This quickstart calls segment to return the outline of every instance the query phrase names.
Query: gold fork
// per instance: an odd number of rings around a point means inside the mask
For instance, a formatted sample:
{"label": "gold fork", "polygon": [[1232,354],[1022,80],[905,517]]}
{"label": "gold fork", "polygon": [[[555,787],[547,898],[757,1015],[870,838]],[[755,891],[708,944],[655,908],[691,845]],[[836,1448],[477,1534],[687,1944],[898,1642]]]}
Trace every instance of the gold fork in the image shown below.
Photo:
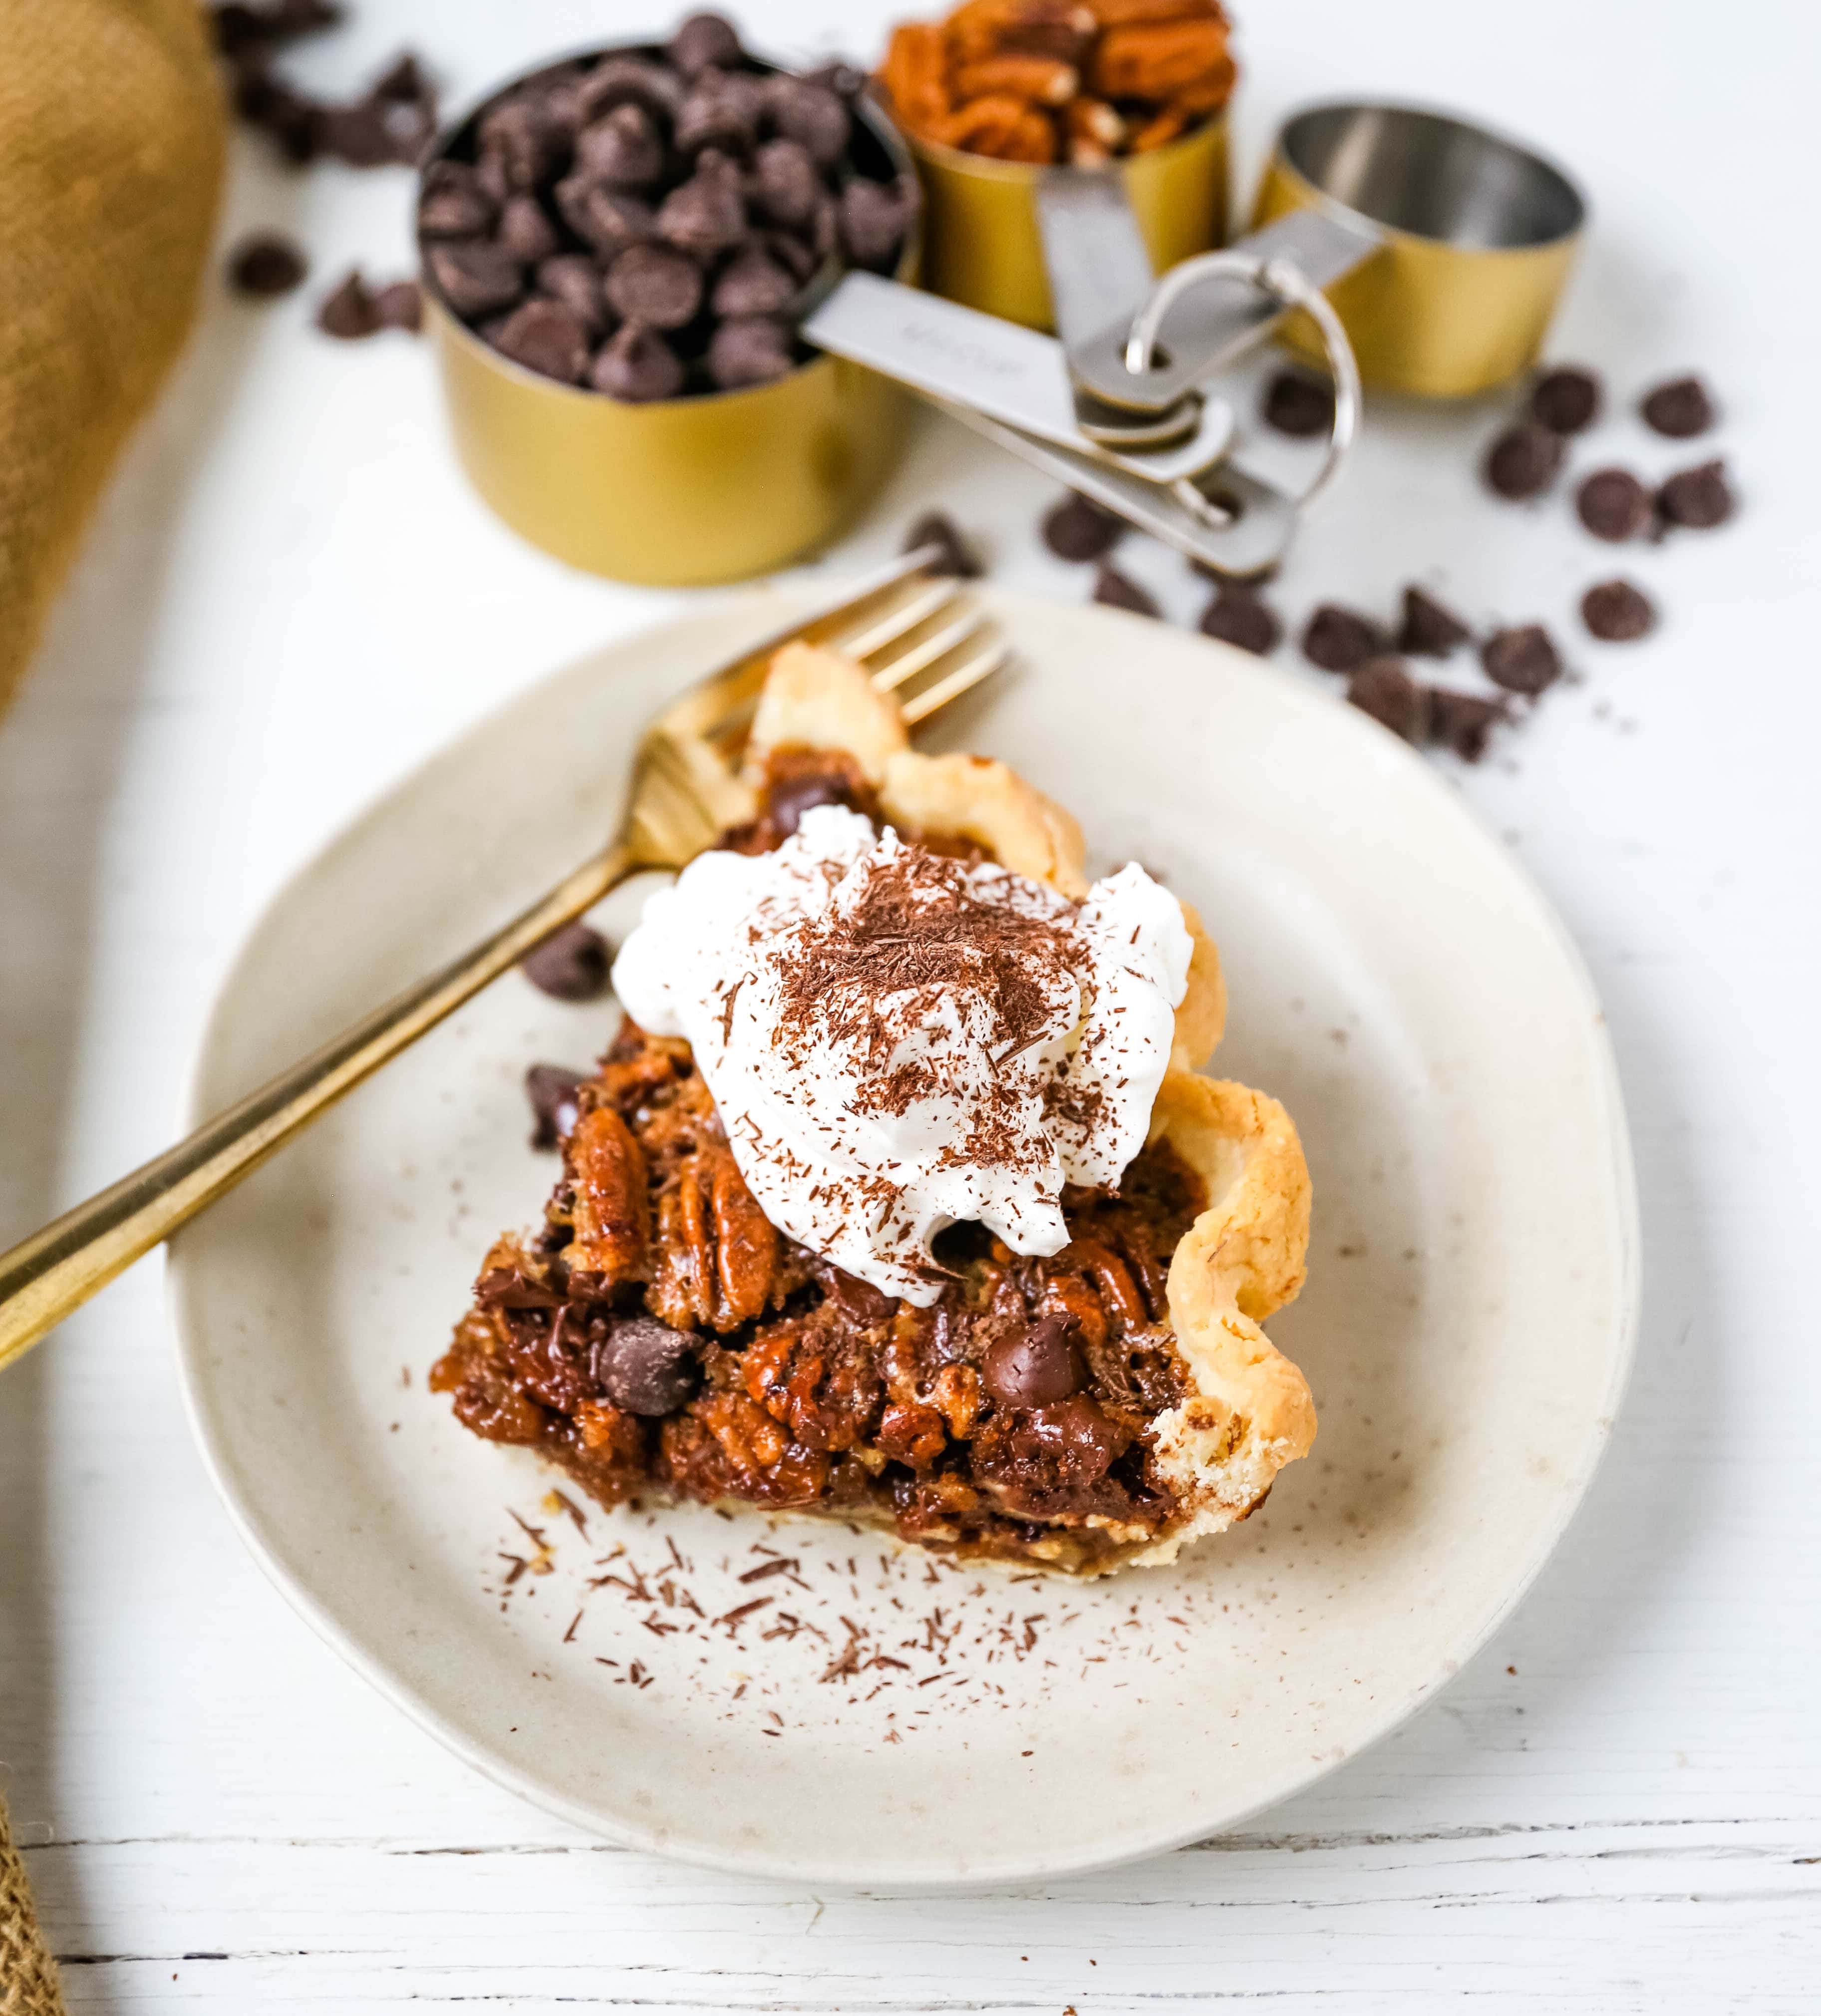
{"label": "gold fork", "polygon": [[423,1035],[557,929],[573,921],[635,873],[684,866],[750,809],[735,771],[772,653],[792,639],[830,646],[870,665],[876,689],[898,693],[906,724],[918,724],[995,671],[1007,655],[1002,640],[963,599],[953,581],[925,574],[938,549],[925,546],[876,571],[833,603],[765,639],[688,690],[647,726],[634,757],[627,809],[615,839],[519,916],[463,956],[400,995],[147,1164],[0,1256],[0,1367],[19,1356],[114,1276],[229,1190],[340,1098]]}

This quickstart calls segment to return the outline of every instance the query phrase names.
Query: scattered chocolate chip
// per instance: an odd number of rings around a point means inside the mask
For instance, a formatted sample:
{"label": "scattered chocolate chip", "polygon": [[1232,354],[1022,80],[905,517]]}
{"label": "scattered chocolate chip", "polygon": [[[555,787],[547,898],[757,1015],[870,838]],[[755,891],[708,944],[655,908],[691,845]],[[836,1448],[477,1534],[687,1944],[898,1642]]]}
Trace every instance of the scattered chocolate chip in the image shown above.
{"label": "scattered chocolate chip", "polygon": [[1370,658],[1385,651],[1386,643],[1380,628],[1369,619],[1340,605],[1323,604],[1314,611],[1303,633],[1301,646],[1305,656],[1322,669],[1338,673],[1350,672]]}
{"label": "scattered chocolate chip", "polygon": [[743,52],[736,27],[722,15],[704,12],[687,16],[673,33],[664,52],[670,63],[686,77],[693,77],[709,67],[736,66],[743,59]]}
{"label": "scattered chocolate chip", "polygon": [[1367,659],[1352,670],[1347,692],[1348,701],[1409,743],[1420,743],[1427,738],[1429,721],[1429,698],[1427,690],[1410,676],[1400,657],[1383,653]]}
{"label": "scattered chocolate chip", "polygon": [[211,21],[217,49],[231,59],[265,50],[305,35],[334,27],[344,19],[342,9],[329,0],[268,0],[267,5],[241,4],[241,0],[231,0],[213,9]]}
{"label": "scattered chocolate chip", "polygon": [[1628,471],[1618,468],[1607,468],[1592,473],[1581,483],[1576,495],[1576,513],[1585,527],[1596,536],[1614,543],[1628,540],[1646,529],[1652,521],[1654,510],[1651,495],[1643,484]]}
{"label": "scattered chocolate chip", "polygon": [[577,171],[609,187],[635,191],[648,188],[661,180],[665,164],[664,146],[650,112],[639,104],[628,102],[617,106],[581,132],[575,146]]}
{"label": "scattered chocolate chip", "polygon": [[794,227],[809,222],[826,193],[822,177],[808,149],[794,139],[777,139],[766,142],[756,151],[752,164],[751,198],[761,214],[781,226]]}
{"label": "scattered chocolate chip", "polygon": [[1586,428],[1597,416],[1601,398],[1600,380],[1590,372],[1574,367],[1559,367],[1546,373],[1533,387],[1530,402],[1531,416],[1538,423],[1560,436],[1577,434]]}
{"label": "scattered chocolate chip", "polygon": [[716,315],[724,317],[779,315],[790,307],[798,291],[797,280],[763,247],[755,243],[737,251],[717,279],[711,297],[711,308]]}
{"label": "scattered chocolate chip", "polygon": [[545,294],[562,302],[581,322],[592,337],[605,333],[609,319],[602,288],[602,275],[592,259],[581,254],[560,254],[542,261],[536,268],[536,284]]}
{"label": "scattered chocolate chip", "polygon": [[557,184],[555,193],[558,207],[573,232],[603,257],[610,257],[635,244],[654,242],[657,236],[655,213],[651,206],[637,197],[609,190],[581,177],[572,176]]}
{"label": "scattered chocolate chip", "polygon": [[1495,684],[1512,693],[1532,697],[1540,694],[1560,678],[1563,668],[1559,656],[1546,629],[1537,624],[1499,629],[1482,643],[1480,659],[1485,671]]}
{"label": "scattered chocolate chip", "polygon": [[831,89],[804,78],[781,74],[765,79],[761,90],[764,113],[777,135],[800,142],[819,165],[831,167],[840,160],[849,144],[852,118],[843,99]]}
{"label": "scattered chocolate chip", "polygon": [[509,196],[501,211],[496,241],[499,248],[524,264],[534,264],[552,255],[559,250],[560,238],[537,198],[526,193]]}
{"label": "scattered chocolate chip", "polygon": [[481,188],[473,171],[458,163],[441,160],[427,171],[418,214],[419,231],[425,238],[468,238],[479,236],[491,229],[499,207],[494,198]]}
{"label": "scattered chocolate chip", "polygon": [[426,257],[430,275],[448,304],[458,315],[470,319],[515,306],[524,292],[522,268],[509,254],[488,243],[442,242],[429,247]]}
{"label": "scattered chocolate chip", "polygon": [[372,97],[394,103],[418,104],[434,103],[435,95],[423,69],[421,60],[414,52],[403,52],[376,78],[370,89]]}
{"label": "scattered chocolate chip", "polygon": [[321,152],[354,168],[368,168],[392,164],[398,157],[385,103],[369,98],[348,104],[323,107],[319,131]]}
{"label": "scattered chocolate chip", "polygon": [[407,279],[387,284],[372,292],[372,309],[380,328],[419,333],[422,323],[422,295],[419,282]]}
{"label": "scattered chocolate chip", "polygon": [[702,167],[664,199],[657,212],[657,229],[663,238],[686,252],[706,256],[732,247],[746,238],[747,226],[738,181],[712,167]]}
{"label": "scattered chocolate chip", "polygon": [[786,376],[794,367],[790,332],[784,323],[766,317],[732,318],[720,323],[711,339],[707,355],[707,366],[711,381],[720,390],[741,389],[769,383]]}
{"label": "scattered chocolate chip", "polygon": [[887,185],[858,179],[848,182],[839,200],[838,221],[840,240],[854,265],[872,269],[884,269],[894,263],[917,212],[916,186],[905,177]]}
{"label": "scattered chocolate chip", "polygon": [[1658,434],[1678,440],[1698,435],[1715,424],[1715,414],[1712,400],[1702,380],[1693,376],[1665,382],[1650,391],[1640,402],[1640,412],[1646,423]]}
{"label": "scattered chocolate chip", "polygon": [[577,1003],[595,1000],[606,991],[612,960],[612,950],[605,938],[589,927],[578,922],[557,930],[524,956],[520,963],[524,976],[541,991],[558,999]]}
{"label": "scattered chocolate chip", "polygon": [[542,1063],[531,1064],[525,1075],[525,1089],[534,1116],[534,1129],[529,1144],[537,1150],[554,1150],[574,1130],[578,1112],[577,1095],[583,1075],[560,1065]]}
{"label": "scattered chocolate chip", "polygon": [[500,354],[530,370],[566,383],[579,384],[585,376],[589,362],[588,333],[581,320],[560,301],[538,297],[527,301],[513,311],[491,337],[492,345]]}
{"label": "scattered chocolate chip", "polygon": [[1707,529],[1718,526],[1731,517],[1736,503],[1721,462],[1715,460],[1672,475],[1657,492],[1657,506],[1663,518],[1669,524],[1687,528]]}
{"label": "scattered chocolate chip", "polygon": [[1602,641],[1629,642],[1642,638],[1654,628],[1657,615],[1654,605],[1641,590],[1625,579],[1617,578],[1593,585],[1583,596],[1580,606],[1583,621],[1590,634]]}
{"label": "scattered chocolate chip", "polygon": [[1151,617],[1160,617],[1162,610],[1148,590],[1110,564],[1103,561],[1099,567],[1092,600]]}
{"label": "scattered chocolate chip", "polygon": [[1198,625],[1204,634],[1258,655],[1268,654],[1281,639],[1282,625],[1276,613],[1258,599],[1251,585],[1235,582],[1222,585],[1203,614]]}
{"label": "scattered chocolate chip", "polygon": [[660,334],[641,324],[628,322],[598,354],[590,374],[590,382],[596,390],[627,402],[642,402],[673,398],[682,391],[686,376],[684,366]]}
{"label": "scattered chocolate chip", "polygon": [[360,340],[376,333],[380,326],[373,300],[358,269],[351,272],[320,304],[316,315],[317,326],[324,333],[343,340]]}
{"label": "scattered chocolate chip", "polygon": [[1051,551],[1066,561],[1081,562],[1099,559],[1111,550],[1127,531],[1127,520],[1092,500],[1071,492],[1046,513],[1041,524],[1042,537]]}
{"label": "scattered chocolate chip", "polygon": [[699,265],[683,252],[664,245],[638,245],[621,252],[609,268],[604,284],[604,295],[611,308],[624,319],[669,332],[691,322],[700,307],[703,294],[703,276]]}
{"label": "scattered chocolate chip", "polygon": [[1283,371],[1276,375],[1269,384],[1261,412],[1265,423],[1283,434],[1300,438],[1325,434],[1333,429],[1334,401],[1332,385],[1298,371]]}
{"label": "scattered chocolate chip", "polygon": [[1484,466],[1486,484],[1499,495],[1513,501],[1532,498],[1545,490],[1554,477],[1563,459],[1564,446],[1561,437],[1534,421],[1525,421],[1508,430],[1493,442]]}
{"label": "scattered chocolate chip", "polygon": [[290,239],[277,234],[263,233],[243,239],[231,257],[228,270],[230,283],[237,292],[257,298],[272,298],[290,293],[300,285],[308,272],[307,261],[300,249]]}
{"label": "scattered chocolate chip", "polygon": [[236,79],[232,95],[236,112],[243,121],[272,138],[286,161],[300,167],[315,160],[321,150],[321,135],[324,108],[261,70],[244,69]]}
{"label": "scattered chocolate chip", "polygon": [[1395,649],[1402,653],[1445,657],[1460,645],[1471,641],[1472,632],[1467,624],[1418,586],[1411,585],[1404,589],[1402,622],[1396,641]]}
{"label": "scattered chocolate chip", "polygon": [[925,545],[940,549],[937,557],[925,564],[927,573],[963,579],[979,578],[984,571],[980,559],[954,520],[945,513],[931,510],[918,519],[907,533],[902,550],[907,553]]}
{"label": "scattered chocolate chip", "polygon": [[629,1413],[645,1417],[662,1417],[680,1407],[696,1390],[699,1373],[693,1358],[694,1339],[648,1315],[616,1319],[606,1337],[594,1346],[592,1375],[614,1404]]}
{"label": "scattered chocolate chip", "polygon": [[1428,728],[1431,738],[1447,746],[1468,763],[1477,763],[1485,754],[1492,729],[1505,718],[1503,705],[1499,701],[1448,689],[1431,686],[1427,695]]}
{"label": "scattered chocolate chip", "polygon": [[1000,1406],[1012,1409],[1041,1406],[1065,1399],[1088,1384],[1088,1370],[1072,1319],[1054,1313],[1042,1316],[1020,1334],[1001,1338],[987,1351],[981,1366],[983,1380],[989,1395]]}

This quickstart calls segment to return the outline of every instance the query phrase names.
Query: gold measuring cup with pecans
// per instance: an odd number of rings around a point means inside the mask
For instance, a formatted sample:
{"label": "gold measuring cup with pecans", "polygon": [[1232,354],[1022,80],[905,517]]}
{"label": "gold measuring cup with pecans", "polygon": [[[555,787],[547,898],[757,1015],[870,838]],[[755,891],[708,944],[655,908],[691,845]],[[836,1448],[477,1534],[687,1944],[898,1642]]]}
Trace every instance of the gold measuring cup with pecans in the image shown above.
{"label": "gold measuring cup with pecans", "polygon": [[1049,167],[1109,168],[1117,174],[1157,272],[1224,242],[1227,211],[1227,106],[1236,77],[1227,19],[1215,0],[968,0],[944,20],[905,23],[894,28],[874,83],[908,139],[922,176],[926,201],[925,284],[952,300],[1029,327],[1052,328],[1056,319],[1043,254],[1035,190]]}

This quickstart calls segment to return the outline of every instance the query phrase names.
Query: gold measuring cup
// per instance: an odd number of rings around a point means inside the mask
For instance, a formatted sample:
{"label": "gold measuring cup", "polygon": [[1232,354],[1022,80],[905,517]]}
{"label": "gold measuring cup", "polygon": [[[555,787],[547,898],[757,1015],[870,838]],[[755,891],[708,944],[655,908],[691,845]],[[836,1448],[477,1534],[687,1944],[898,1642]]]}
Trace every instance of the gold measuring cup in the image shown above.
{"label": "gold measuring cup", "polygon": [[[931,291],[988,314],[1030,327],[1048,330],[1056,320],[1039,225],[1036,192],[1045,178],[1060,171],[963,152],[912,134],[907,136],[925,191],[923,282]],[[1156,272],[1225,243],[1228,214],[1228,128],[1224,113],[1150,153],[1121,158],[1107,172],[1116,175]]]}
{"label": "gold measuring cup", "polygon": [[[630,404],[527,371],[484,344],[441,300],[424,261],[425,326],[436,349],[456,457],[482,498],[516,532],[558,558],[588,571],[646,585],[693,585],[729,581],[774,569],[820,545],[849,525],[895,465],[904,438],[909,401],[891,381],[840,358],[819,355],[769,385]],[[895,128],[863,99],[853,106],[857,164],[874,177],[911,172],[910,158]],[[550,66],[544,63],[503,85],[444,134],[427,162],[470,157],[480,119],[497,99]],[[901,280],[915,276],[919,242],[913,228],[898,267]],[[582,55],[658,54],[650,45],[619,45]]]}
{"label": "gold measuring cup", "polygon": [[[1294,213],[1313,210],[1377,238],[1380,249],[1325,290],[1351,340],[1362,379],[1369,385],[1433,398],[1463,398],[1506,382],[1535,362],[1583,232],[1588,207],[1567,174],[1524,144],[1436,110],[1385,104],[1336,103],[1296,113],[1281,129],[1257,195],[1252,225],[1257,232]],[[1305,319],[1296,315],[1283,326],[1283,339],[1304,353],[1319,355],[1319,345]]]}

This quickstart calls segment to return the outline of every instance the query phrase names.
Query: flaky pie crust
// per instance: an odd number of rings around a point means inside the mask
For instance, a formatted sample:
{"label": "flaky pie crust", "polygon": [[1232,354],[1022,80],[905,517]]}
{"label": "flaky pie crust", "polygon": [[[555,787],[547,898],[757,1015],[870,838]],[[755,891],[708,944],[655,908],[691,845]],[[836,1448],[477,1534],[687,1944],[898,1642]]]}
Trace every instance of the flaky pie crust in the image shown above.
{"label": "flaky pie crust", "polygon": [[[1225,1028],[1225,992],[1217,950],[1192,907],[1182,905],[1194,946],[1187,989],[1178,1010],[1171,1060],[1152,1113],[1150,1139],[1164,1139],[1203,1179],[1210,1202],[1177,1246],[1167,1280],[1171,1324],[1193,1391],[1156,1425],[1155,1461],[1182,1500],[1189,1517],[1166,1537],[1113,1555],[1092,1571],[1171,1561],[1188,1541],[1241,1520],[1262,1499],[1282,1466],[1307,1454],[1317,1430],[1312,1401],[1303,1373],[1271,1344],[1260,1324],[1298,1294],[1305,1277],[1311,1208],[1310,1178],[1294,1125],[1279,1103],[1243,1085],[1199,1076]],[[976,841],[1002,865],[1079,899],[1089,888],[1081,831],[1073,818],[999,761],[964,754],[925,755],[912,750],[896,702],[876,691],[858,664],[829,650],[793,643],[776,656],[758,709],[746,758],[745,780],[756,786],[770,751],[790,746],[842,750],[855,758],[877,792],[885,818],[903,830],[952,833]]]}

